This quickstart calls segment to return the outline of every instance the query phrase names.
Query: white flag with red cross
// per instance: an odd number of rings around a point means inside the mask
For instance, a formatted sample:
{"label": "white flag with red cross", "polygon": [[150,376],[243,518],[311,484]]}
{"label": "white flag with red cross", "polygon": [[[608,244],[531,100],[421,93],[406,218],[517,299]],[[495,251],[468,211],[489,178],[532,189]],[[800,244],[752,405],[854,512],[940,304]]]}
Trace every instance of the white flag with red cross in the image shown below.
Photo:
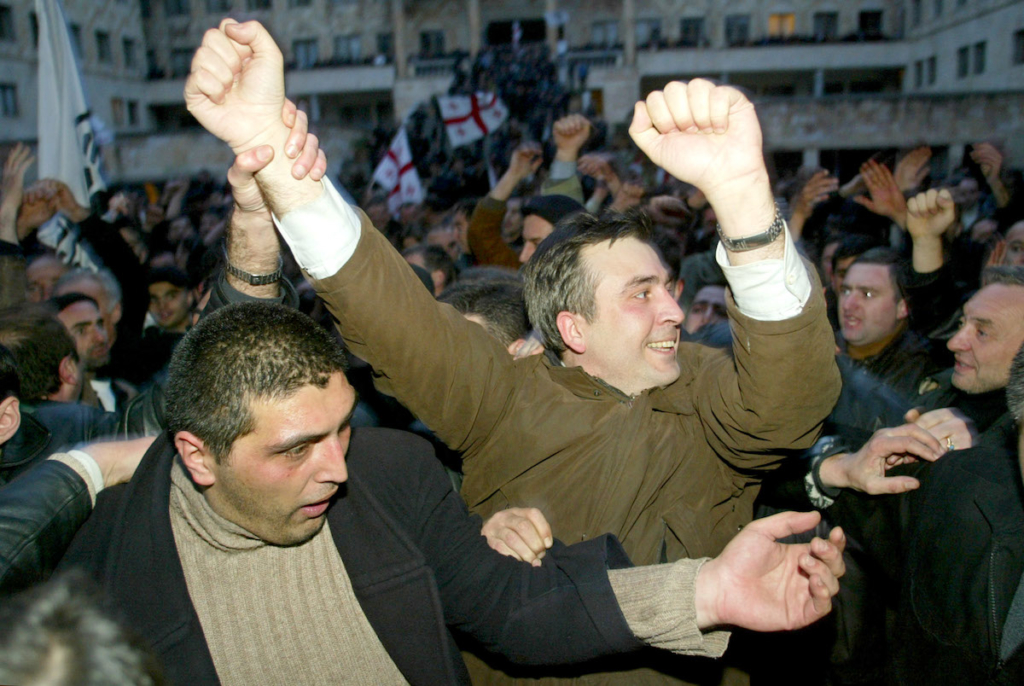
{"label": "white flag with red cross", "polygon": [[373,179],[388,192],[388,206],[391,213],[396,214],[403,203],[418,203],[423,201],[424,195],[421,181],[413,161],[406,131],[403,126],[394,138],[388,151],[374,171]]}
{"label": "white flag with red cross", "polygon": [[504,104],[495,94],[479,92],[470,96],[438,96],[437,101],[452,147],[458,147],[478,140],[499,127],[508,117],[508,111]]}

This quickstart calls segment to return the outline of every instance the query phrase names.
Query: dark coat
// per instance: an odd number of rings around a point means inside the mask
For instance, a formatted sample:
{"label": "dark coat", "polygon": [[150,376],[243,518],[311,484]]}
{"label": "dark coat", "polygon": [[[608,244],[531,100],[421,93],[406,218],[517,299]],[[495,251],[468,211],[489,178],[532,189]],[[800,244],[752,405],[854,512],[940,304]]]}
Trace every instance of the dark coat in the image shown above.
{"label": "dark coat", "polygon": [[[933,464],[916,465],[904,470],[920,478],[922,488],[902,496],[867,496],[846,492],[828,512],[832,520],[850,530],[885,576],[888,588],[897,589],[895,639],[889,641],[886,675],[893,684],[1018,684],[1024,682],[1024,650],[1018,648],[1004,664],[998,657],[1005,619],[1024,568],[1024,498],[1016,451],[1006,450],[1006,439],[1014,433],[1011,421],[1005,426],[993,428],[978,447],[950,454]],[[1002,428],[1003,446],[996,436]]]}
{"label": "dark coat", "polygon": [[[347,458],[350,478],[328,513],[330,530],[363,611],[399,670],[413,684],[468,683],[468,676],[454,643],[453,632],[468,635],[489,649],[524,663],[557,664],[642,648],[629,629],[615,599],[605,569],[630,564],[615,538],[606,536],[567,548],[558,543],[540,569],[494,553],[480,534],[480,519],[470,516],[423,439],[390,430],[355,429]],[[169,515],[170,471],[175,452],[166,435],[152,446],[129,484],[102,491],[92,517],[78,534],[60,567],[81,566],[93,574],[105,590],[112,608],[154,648],[172,682],[194,684],[216,683],[218,679],[177,557]]]}

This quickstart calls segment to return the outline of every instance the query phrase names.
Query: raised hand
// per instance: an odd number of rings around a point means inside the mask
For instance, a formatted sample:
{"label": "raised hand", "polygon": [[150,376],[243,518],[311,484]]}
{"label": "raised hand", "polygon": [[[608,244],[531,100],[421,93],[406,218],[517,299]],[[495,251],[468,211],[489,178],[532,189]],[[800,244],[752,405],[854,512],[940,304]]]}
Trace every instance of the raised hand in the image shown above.
{"label": "raised hand", "polygon": [[726,547],[718,557],[707,562],[699,571],[696,586],[697,625],[702,628],[729,625],[760,631],[790,630],[807,626],[831,611],[831,598],[838,592],[838,579],[846,571],[842,556],[846,539],[840,528],[833,529],[828,540],[816,538],[809,544],[780,544],[777,539],[812,529],[821,520],[818,513],[784,512],[749,523]]}
{"label": "raised hand", "polygon": [[24,193],[24,177],[27,170],[35,160],[29,148],[21,143],[17,143],[6,160],[3,168],[0,204],[0,239],[12,243],[17,243],[19,239],[17,231],[17,217]]}
{"label": "raised hand", "polygon": [[483,525],[481,534],[485,536],[490,547],[500,553],[522,561],[530,562],[534,566],[540,566],[547,549],[551,547],[553,540],[550,526],[540,510],[533,508],[511,508],[494,513]]}
{"label": "raised hand", "polygon": [[629,132],[635,143],[654,163],[681,181],[692,184],[702,191],[715,210],[724,234],[737,238],[763,231],[771,224],[774,214],[774,202],[762,151],[762,134],[753,104],[738,90],[729,86],[717,86],[707,80],[695,79],[687,83],[671,82],[661,91],[653,91],[644,102],[637,102]]}
{"label": "raised hand", "polygon": [[915,196],[907,202],[907,229],[913,239],[941,237],[945,232],[955,221],[955,205],[951,194],[948,189],[937,190],[931,189]]}
{"label": "raised hand", "polygon": [[208,30],[192,61],[191,72],[186,82],[184,94],[187,108],[208,131],[227,143],[236,154],[263,144],[277,142],[274,137],[282,131],[281,114],[285,99],[282,54],[265,27],[254,21],[241,24],[229,18],[223,20],[218,28]]}
{"label": "raised hand", "polygon": [[869,160],[860,167],[860,173],[867,186],[869,197],[859,196],[854,198],[855,202],[865,207],[876,214],[887,217],[902,227],[906,225],[907,203],[893,175],[887,167],[873,160]]}
{"label": "raised hand", "polygon": [[918,188],[929,171],[928,163],[932,155],[931,149],[927,146],[920,146],[906,154],[895,166],[893,175],[901,192],[906,192]]}
{"label": "raised hand", "polygon": [[905,414],[904,418],[906,422],[915,424],[930,433],[949,450],[961,450],[973,447],[976,434],[976,429],[972,420],[955,408],[941,408],[922,413],[916,409],[912,409]]}
{"label": "raised hand", "polygon": [[991,143],[983,142],[974,145],[970,155],[973,161],[978,164],[986,180],[998,178],[1002,167],[1003,156]]}
{"label": "raised hand", "polygon": [[581,114],[571,114],[561,118],[554,123],[552,131],[556,149],[556,159],[566,161],[575,161],[580,150],[589,138],[592,128],[588,119]]}
{"label": "raised hand", "polygon": [[507,174],[513,177],[517,183],[528,176],[536,172],[543,160],[543,154],[540,144],[533,142],[523,142],[513,152],[510,158],[510,162]]}

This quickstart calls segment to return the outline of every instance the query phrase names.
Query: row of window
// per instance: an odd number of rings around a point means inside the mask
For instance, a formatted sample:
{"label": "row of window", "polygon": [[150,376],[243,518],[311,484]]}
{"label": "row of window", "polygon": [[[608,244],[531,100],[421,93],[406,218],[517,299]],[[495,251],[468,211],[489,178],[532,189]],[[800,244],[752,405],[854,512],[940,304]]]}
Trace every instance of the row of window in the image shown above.
{"label": "row of window", "polygon": [[[113,122],[116,126],[137,126],[140,122],[139,112],[140,114],[139,100],[127,100],[120,98],[111,98],[111,110]],[[0,83],[0,117],[7,118],[17,117],[19,113],[18,95],[16,84],[6,83]]]}
{"label": "row of window", "polygon": [[[921,24],[923,20],[925,0],[912,0],[910,10],[910,20],[912,26],[917,26]],[[932,17],[937,19],[942,16],[946,4],[944,0],[932,0]],[[955,0],[955,8],[960,9],[968,4],[968,0]]]}
{"label": "row of window", "polygon": [[[724,41],[727,46],[738,46],[749,44],[753,39],[750,14],[731,14],[724,17]],[[704,47],[710,44],[705,17],[688,17],[680,19],[680,35],[678,45],[685,47]],[[814,12],[812,39],[821,42],[839,40],[839,12]],[[792,13],[775,13],[769,15],[765,35],[766,39],[786,39],[796,36],[796,15]],[[637,46],[644,47],[662,43],[662,19],[641,19],[635,23],[635,35]],[[620,44],[619,21],[612,20],[593,23],[591,29],[591,43],[600,46],[611,46]],[[875,38],[882,36],[883,14],[880,10],[862,11],[858,16],[858,32],[862,37]]]}
{"label": "row of window", "polygon": [[[113,64],[113,47],[111,35],[108,31],[96,30],[94,34],[97,62],[108,64]],[[18,38],[15,26],[14,14],[10,6],[0,4],[0,41],[14,41]],[[137,51],[137,42],[134,38],[123,37],[121,43],[122,60],[124,68],[133,69],[138,66]],[[80,60],[83,56],[82,31],[78,24],[69,24],[72,46]],[[36,12],[31,12],[29,16],[33,45],[38,48],[39,34],[39,26]]]}
{"label": "row of window", "polygon": [[[961,79],[971,75],[979,75],[985,73],[987,66],[987,41],[982,41],[972,44],[964,45],[958,48],[956,55],[956,78]],[[925,85],[932,85],[936,84],[937,59],[934,55],[925,59],[915,61],[913,66],[914,86],[919,88]],[[1013,35],[1013,47],[1011,59],[1013,65],[1024,65],[1024,30],[1018,30]]]}
{"label": "row of window", "polygon": [[[254,11],[272,9],[273,0],[205,0],[205,9],[207,13],[218,14],[228,13],[237,9],[244,9]],[[164,0],[164,12],[166,16],[178,16],[189,15],[191,10],[190,0]],[[287,8],[307,7],[312,6],[312,0],[287,0]],[[142,16],[147,19],[152,13],[152,0],[142,0]],[[330,4],[337,5],[347,5],[356,4],[359,0],[329,0]]]}

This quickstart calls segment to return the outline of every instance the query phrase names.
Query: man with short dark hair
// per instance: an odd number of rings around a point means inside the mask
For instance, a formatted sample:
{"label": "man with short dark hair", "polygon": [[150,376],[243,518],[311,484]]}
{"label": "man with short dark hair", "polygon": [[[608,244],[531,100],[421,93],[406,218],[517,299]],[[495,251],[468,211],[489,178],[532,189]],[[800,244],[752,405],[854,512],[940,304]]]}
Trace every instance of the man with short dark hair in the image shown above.
{"label": "man with short dark hair", "polygon": [[816,523],[817,516],[789,513],[740,535],[718,559],[618,570],[627,560],[614,538],[602,536],[569,548],[555,543],[543,565],[534,567],[491,551],[423,440],[398,432],[350,427],[356,394],[343,375],[345,356],[332,336],[302,314],[277,304],[247,303],[225,307],[195,325],[176,350],[167,381],[168,435],[155,441],[129,486],[104,490],[60,565],[85,568],[103,585],[111,607],[153,646],[174,683],[462,683],[468,681],[448,628],[516,661],[555,664],[637,649],[644,643],[695,654],[719,654],[724,636],[703,629],[740,622],[761,630],[798,627],[822,614],[837,586],[832,573],[841,573],[841,533],[807,546],[785,547],[771,541],[775,536]]}
{"label": "man with short dark hair", "polygon": [[872,248],[855,259],[844,275],[839,293],[840,326],[845,352],[859,366],[863,367],[908,400],[918,396],[920,381],[940,368],[934,359],[928,342],[908,327],[910,305],[905,293],[905,267],[896,253],[887,248]]}
{"label": "man with short dark hair", "polygon": [[529,326],[523,294],[523,286],[519,283],[509,280],[492,281],[480,280],[481,281],[460,282],[449,287],[438,297],[438,301],[451,305],[468,319],[482,326],[503,345],[514,356],[522,346],[529,332]]}

